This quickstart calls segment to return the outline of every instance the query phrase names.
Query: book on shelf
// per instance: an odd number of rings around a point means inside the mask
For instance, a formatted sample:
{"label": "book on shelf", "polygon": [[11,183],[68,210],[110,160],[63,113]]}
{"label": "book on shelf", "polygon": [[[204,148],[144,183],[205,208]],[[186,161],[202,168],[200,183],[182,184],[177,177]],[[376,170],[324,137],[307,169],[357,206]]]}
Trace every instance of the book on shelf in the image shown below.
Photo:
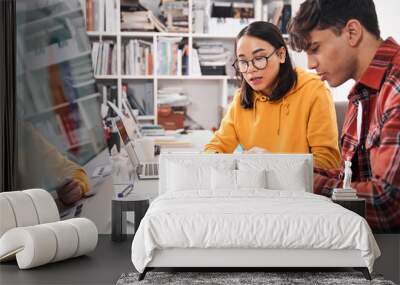
{"label": "book on shelf", "polygon": [[216,18],[232,18],[233,16],[233,3],[227,2],[213,2],[211,8],[211,17]]}
{"label": "book on shelf", "polygon": [[204,33],[205,29],[205,11],[201,10],[194,10],[193,12],[194,16],[194,20],[193,27],[194,33],[198,33],[200,34]]}
{"label": "book on shelf", "polygon": [[210,53],[201,53],[199,56],[199,60],[202,61],[214,61],[212,60],[219,61],[228,61],[231,57],[231,53],[227,51],[224,50],[222,53],[214,53],[216,54]]}
{"label": "book on shelf", "polygon": [[354,195],[356,196],[342,196],[332,195],[332,200],[349,200],[347,201],[355,200],[359,200],[358,196]]}
{"label": "book on shelf", "polygon": [[184,122],[185,118],[186,108],[185,106],[181,107],[173,107],[169,105],[160,105],[158,108],[158,115],[157,113],[158,123],[161,125],[167,130],[171,130],[182,129],[184,128]]}
{"label": "book on shelf", "polygon": [[118,12],[116,0],[105,0],[105,5],[106,3],[105,10],[105,31],[109,32],[113,32],[117,31],[117,29],[116,25],[118,18],[119,15],[117,14]]}
{"label": "book on shelf", "polygon": [[171,107],[179,107],[186,106],[190,104],[190,101],[188,95],[183,89],[182,87],[165,87],[158,90],[157,103],[159,105],[167,105]]}
{"label": "book on shelf", "polygon": [[188,16],[188,1],[163,1],[160,8],[162,17],[165,19],[168,32],[188,32],[189,21]]}
{"label": "book on shelf", "polygon": [[358,199],[357,192],[355,189],[348,189],[338,188],[334,188],[333,191],[332,195],[332,199],[337,200],[354,200]]}
{"label": "book on shelf", "polygon": [[198,33],[201,34],[205,33],[208,25],[208,19],[210,15],[209,12],[209,4],[211,3],[207,3],[207,1],[198,0],[194,0],[193,3],[192,21],[193,21],[192,25],[192,29],[194,33]]}
{"label": "book on shelf", "polygon": [[162,32],[166,32],[168,31],[165,25],[152,13],[150,15],[150,20],[154,25],[157,31]]}
{"label": "book on shelf", "polygon": [[93,20],[94,22],[93,7],[93,0],[86,0],[86,28],[88,31],[92,31],[94,30],[93,26],[94,28]]}
{"label": "book on shelf", "polygon": [[226,18],[247,19],[251,19],[255,18],[254,5],[252,2],[238,2],[234,1],[230,2],[219,2],[217,1],[212,3],[211,12],[211,17],[216,18]]}
{"label": "book on shelf", "polygon": [[127,11],[121,12],[121,30],[126,31],[134,30],[137,31],[151,31],[156,30],[160,32],[166,32],[167,30],[166,26],[154,15],[152,11],[141,10],[139,11]]}
{"label": "book on shelf", "polygon": [[122,48],[123,53],[122,60],[122,65],[123,73],[127,75],[153,75],[153,46],[152,42],[147,41],[139,39],[130,39],[129,41],[125,42]]}
{"label": "book on shelf", "polygon": [[199,41],[194,43],[195,47],[198,47],[198,59],[202,75],[226,75],[226,66],[231,58],[231,53],[225,48],[223,43],[218,41]]}
{"label": "book on shelf", "polygon": [[148,30],[150,31],[155,29],[155,26],[153,22],[151,22],[149,13],[151,13],[151,11],[138,11],[130,12],[132,11],[128,11],[126,12],[121,12],[121,30]]}
{"label": "book on shelf", "polygon": [[201,71],[202,75],[216,75],[214,76],[222,75],[226,75],[226,69],[225,65],[201,65]]}
{"label": "book on shelf", "polygon": [[[116,85],[99,84],[98,87],[98,88],[102,95],[102,101],[103,103],[108,101],[112,102],[116,105],[118,105],[118,90]],[[112,107],[108,110],[112,111]]]}
{"label": "book on shelf", "polygon": [[[105,12],[105,8],[104,1],[106,0],[97,0],[98,5],[97,6],[99,7],[98,10],[98,22],[97,26],[98,28],[97,30],[101,32],[104,31],[104,24]],[[95,8],[96,6],[96,5],[94,6]],[[96,12],[95,13],[96,15]],[[95,26],[96,28],[96,25]]]}
{"label": "book on shelf", "polygon": [[354,189],[353,188],[349,189],[338,188],[334,188],[333,191],[333,193],[351,193],[353,194],[358,192]]}
{"label": "book on shelf", "polygon": [[199,41],[194,44],[198,47],[199,57],[203,57],[201,56],[210,58],[213,57],[224,57],[227,55],[226,50],[222,42],[217,41],[210,43],[212,42],[201,42]]}
{"label": "book on shelf", "polygon": [[198,50],[195,48],[193,48],[192,53],[192,61],[191,70],[191,74],[195,76],[201,76],[201,69],[199,59]]}
{"label": "book on shelf", "polygon": [[185,44],[182,51],[182,75],[189,75],[189,49],[188,44]]}
{"label": "book on shelf", "polygon": [[86,22],[86,27],[87,31],[95,31],[102,32],[104,31],[109,32],[113,32],[117,31],[117,23],[119,15],[118,14],[117,0],[81,0],[82,7],[84,5],[85,16]]}
{"label": "book on shelf", "polygon": [[92,47],[92,60],[94,72],[97,75],[117,75],[117,48],[115,42],[111,41],[104,41],[102,42],[93,42]]}
{"label": "book on shelf", "polygon": [[[182,70],[184,61],[186,65],[186,59],[184,59],[187,55],[186,49],[187,43],[187,39],[179,37],[160,37],[159,40],[157,49],[158,67],[157,74],[162,75],[179,75],[183,74]],[[188,70],[185,68],[185,72]]]}
{"label": "book on shelf", "polygon": [[234,2],[233,5],[233,18],[242,19],[254,19],[255,17],[254,8],[254,4],[251,2],[246,3],[244,2]]}
{"label": "book on shelf", "polygon": [[139,110],[139,115],[143,116],[146,115],[154,115],[154,101],[153,94],[154,96],[153,85],[152,81],[144,80],[142,81],[133,83],[125,84],[123,86],[123,97],[127,99],[131,106],[135,109]]}

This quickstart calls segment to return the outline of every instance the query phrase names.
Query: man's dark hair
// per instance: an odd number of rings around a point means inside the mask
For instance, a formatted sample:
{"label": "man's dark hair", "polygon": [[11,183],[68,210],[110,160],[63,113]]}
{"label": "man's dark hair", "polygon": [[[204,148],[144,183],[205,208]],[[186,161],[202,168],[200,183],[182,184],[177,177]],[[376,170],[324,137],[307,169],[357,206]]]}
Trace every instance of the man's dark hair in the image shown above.
{"label": "man's dark hair", "polygon": [[[276,101],[281,99],[297,82],[297,74],[293,67],[285,42],[278,28],[274,25],[268,22],[256,21],[243,28],[236,37],[235,49],[240,38],[246,35],[258,38],[267,42],[277,49],[284,47],[286,51],[285,63],[281,63],[278,75],[278,80],[277,85],[274,89],[269,99],[271,101]],[[253,90],[249,84],[244,79],[242,74],[238,73],[241,80],[241,91],[240,104],[245,109],[253,107],[253,98],[252,94]]]}
{"label": "man's dark hair", "polygon": [[375,6],[373,0],[307,0],[302,3],[298,12],[289,25],[288,30],[290,37],[290,46],[297,51],[307,50],[309,46],[308,38],[311,31],[315,29],[321,30],[329,28],[333,30],[338,35],[340,35],[343,28],[349,20],[354,19],[359,21],[364,28],[378,39],[380,38],[380,31]]}

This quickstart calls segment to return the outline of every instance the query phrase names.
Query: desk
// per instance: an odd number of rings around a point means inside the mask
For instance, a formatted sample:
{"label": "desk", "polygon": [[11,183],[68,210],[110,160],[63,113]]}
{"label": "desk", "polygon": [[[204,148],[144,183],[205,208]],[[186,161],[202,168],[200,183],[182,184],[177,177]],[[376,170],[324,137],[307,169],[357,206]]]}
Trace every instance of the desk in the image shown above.
{"label": "desk", "polygon": [[[111,231],[111,207],[109,202],[112,198],[113,191],[110,190],[113,188],[113,175],[108,175],[108,176],[96,179],[90,178],[90,182],[92,188],[96,194],[94,196],[87,198],[82,201],[83,205],[81,214],[79,215],[82,217],[86,217],[94,222],[98,230],[99,234],[109,234]],[[97,156],[86,165],[84,167],[86,173],[90,176],[95,168],[100,165],[109,164],[114,162],[111,160],[107,149],[106,149]]]}
{"label": "desk", "polygon": [[[145,214],[152,200],[158,196],[158,180],[139,180],[134,172],[132,167],[127,159],[114,163],[115,168],[114,181],[114,188],[112,200],[111,237],[113,241],[122,241],[126,239],[127,236],[126,211],[134,211],[135,216],[134,221],[135,230],[139,225],[141,220]],[[179,148],[170,148],[164,147],[161,149],[161,153],[182,152],[201,152],[205,144],[209,142],[212,136],[212,132],[202,130],[200,131],[193,131],[186,135],[182,135],[178,138],[191,143],[191,147]],[[117,196],[129,183],[133,182],[134,186],[132,192],[127,196],[121,198]]]}

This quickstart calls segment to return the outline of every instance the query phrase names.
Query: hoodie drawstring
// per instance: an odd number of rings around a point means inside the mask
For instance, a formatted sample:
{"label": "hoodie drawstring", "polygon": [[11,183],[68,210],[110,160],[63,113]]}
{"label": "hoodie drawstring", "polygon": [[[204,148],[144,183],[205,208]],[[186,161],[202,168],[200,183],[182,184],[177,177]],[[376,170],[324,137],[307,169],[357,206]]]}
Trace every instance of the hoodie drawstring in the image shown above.
{"label": "hoodie drawstring", "polygon": [[279,110],[278,127],[277,132],[278,136],[280,135],[281,119],[282,106],[284,109],[284,113],[286,116],[289,115],[289,103],[286,103],[285,101],[285,97],[283,97],[282,101],[280,103]]}
{"label": "hoodie drawstring", "polygon": [[[282,107],[284,109],[284,113],[285,115],[289,115],[289,102],[288,104],[285,100],[285,97],[283,97],[279,104],[279,112],[278,123],[277,134],[279,137],[280,133],[281,123]],[[256,117],[256,106],[258,101],[263,102],[264,102],[268,101],[268,97],[264,95],[256,95],[255,97],[254,95],[253,110],[253,119],[255,123]]]}
{"label": "hoodie drawstring", "polygon": [[279,112],[278,123],[277,135],[279,136],[280,135],[280,131],[281,117],[281,112],[283,104],[281,101],[279,108]]}
{"label": "hoodie drawstring", "polygon": [[264,95],[256,95],[254,96],[253,109],[253,121],[255,121],[256,117],[256,105],[257,101],[264,102],[268,101],[268,97]]}

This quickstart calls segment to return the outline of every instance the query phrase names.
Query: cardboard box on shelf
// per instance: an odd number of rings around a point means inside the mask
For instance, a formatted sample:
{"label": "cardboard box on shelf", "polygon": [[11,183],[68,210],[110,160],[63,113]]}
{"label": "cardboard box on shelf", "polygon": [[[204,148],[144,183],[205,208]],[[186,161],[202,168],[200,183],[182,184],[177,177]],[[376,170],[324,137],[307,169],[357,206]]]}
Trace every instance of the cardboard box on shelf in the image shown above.
{"label": "cardboard box on shelf", "polygon": [[173,130],[180,129],[184,128],[185,110],[186,112],[185,108],[179,107],[179,108],[168,106],[159,106],[158,109],[158,124],[162,126],[167,130]]}

